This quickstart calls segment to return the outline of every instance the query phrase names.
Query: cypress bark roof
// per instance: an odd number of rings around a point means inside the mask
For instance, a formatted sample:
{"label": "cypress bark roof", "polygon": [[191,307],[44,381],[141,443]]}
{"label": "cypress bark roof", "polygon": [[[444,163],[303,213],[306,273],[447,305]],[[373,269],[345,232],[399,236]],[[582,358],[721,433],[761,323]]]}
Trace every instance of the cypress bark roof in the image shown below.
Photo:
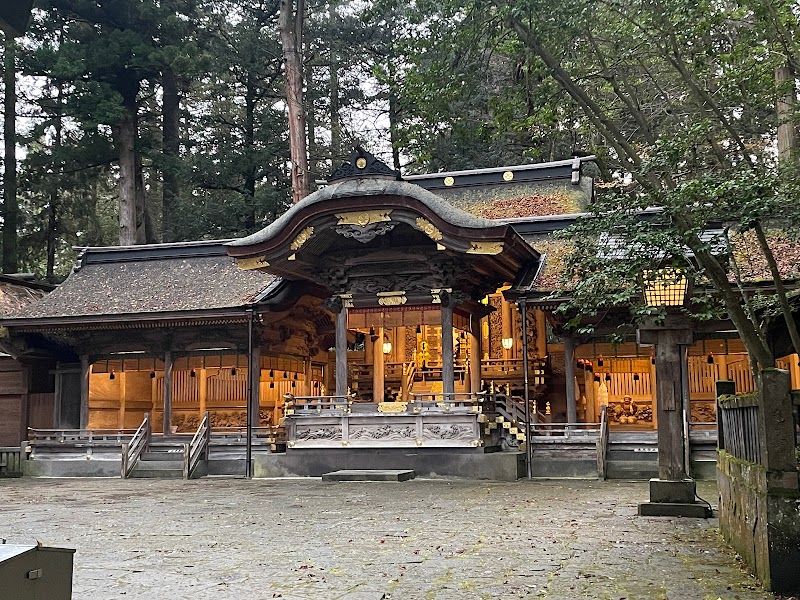
{"label": "cypress bark roof", "polygon": [[13,277],[4,275],[0,277],[0,316],[4,316],[21,310],[30,304],[34,303],[41,299],[52,287],[40,284],[32,284],[23,280],[19,280]]}
{"label": "cypress bark roof", "polygon": [[277,280],[274,276],[256,271],[241,271],[225,253],[221,241],[111,248],[85,248],[69,277],[53,292],[39,301],[6,316],[14,319],[96,317],[127,314],[158,313],[235,308],[255,302],[268,286]]}

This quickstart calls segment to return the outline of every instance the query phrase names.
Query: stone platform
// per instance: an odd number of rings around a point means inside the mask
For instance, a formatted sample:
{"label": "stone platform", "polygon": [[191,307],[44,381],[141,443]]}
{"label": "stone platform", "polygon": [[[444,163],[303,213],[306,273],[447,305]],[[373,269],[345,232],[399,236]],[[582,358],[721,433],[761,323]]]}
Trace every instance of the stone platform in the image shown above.
{"label": "stone platform", "polygon": [[323,481],[341,482],[364,481],[397,482],[407,481],[415,478],[415,472],[412,470],[340,470],[321,475]]}

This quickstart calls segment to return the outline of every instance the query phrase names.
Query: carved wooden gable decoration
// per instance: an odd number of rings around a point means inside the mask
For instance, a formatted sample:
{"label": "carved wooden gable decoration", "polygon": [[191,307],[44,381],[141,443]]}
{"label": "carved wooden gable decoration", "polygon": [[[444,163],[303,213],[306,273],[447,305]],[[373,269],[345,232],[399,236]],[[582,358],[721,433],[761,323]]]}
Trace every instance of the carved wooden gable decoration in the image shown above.
{"label": "carved wooden gable decoration", "polygon": [[272,273],[288,280],[307,281],[325,287],[330,293],[342,296],[353,306],[381,305],[386,306],[441,302],[441,292],[478,300],[504,283],[514,281],[522,268],[539,262],[539,254],[517,234],[510,225],[474,216],[455,208],[439,197],[414,184],[398,180],[398,174],[361,149],[357,149],[352,162],[337,169],[328,185],[304,199],[262,231],[226,245],[228,253],[235,258],[241,269],[256,269]]}

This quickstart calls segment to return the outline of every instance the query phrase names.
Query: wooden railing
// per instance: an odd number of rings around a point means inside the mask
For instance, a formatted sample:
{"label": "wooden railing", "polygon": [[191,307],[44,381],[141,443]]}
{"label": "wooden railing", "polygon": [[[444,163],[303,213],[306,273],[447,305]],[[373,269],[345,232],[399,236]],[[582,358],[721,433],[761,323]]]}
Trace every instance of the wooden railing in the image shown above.
{"label": "wooden railing", "polygon": [[211,430],[209,417],[209,413],[205,412],[204,417],[198,427],[190,443],[186,446],[184,460],[184,479],[190,479],[200,460],[208,460],[211,435]]}
{"label": "wooden railing", "polygon": [[718,447],[737,458],[757,464],[761,464],[761,452],[758,428],[758,401],[756,393],[734,396],[724,396],[718,399],[718,419],[719,423],[718,436]]}
{"label": "wooden railing", "polygon": [[20,477],[22,474],[22,451],[20,447],[0,447],[0,478],[7,477]]}
{"label": "wooden railing", "polygon": [[130,429],[48,429],[28,428],[28,441],[34,446],[67,446],[71,445],[78,446],[120,446],[130,441],[136,430]]}
{"label": "wooden railing", "polygon": [[469,392],[457,392],[449,393],[436,392],[432,393],[427,393],[411,394],[412,401],[408,403],[411,411],[416,413],[423,412],[437,412],[441,410],[448,412],[463,411],[480,412],[480,406],[484,400],[484,392],[473,393]]}
{"label": "wooden railing", "polygon": [[[481,368],[482,376],[486,379],[522,378],[524,373],[523,361],[520,359],[504,359],[485,359],[481,360]],[[531,386],[538,386],[544,384],[544,367],[545,361],[538,359],[529,359],[529,382]]]}
{"label": "wooden railing", "polygon": [[598,479],[605,480],[607,476],[607,452],[609,436],[609,424],[607,412],[607,405],[601,405],[600,429],[597,441],[597,461]]}
{"label": "wooden railing", "polygon": [[728,362],[727,367],[727,379],[731,381],[735,382],[737,393],[746,394],[755,391],[755,384],[750,364],[746,356],[739,360]]}
{"label": "wooden railing", "polygon": [[123,479],[128,478],[143,452],[148,448],[151,440],[151,426],[149,414],[145,414],[143,421],[132,437],[129,443],[122,444],[122,453],[121,476]]}
{"label": "wooden railing", "polygon": [[340,414],[345,414],[349,412],[354,400],[354,395],[304,396],[296,396],[292,394],[285,394],[284,416],[299,415]]}

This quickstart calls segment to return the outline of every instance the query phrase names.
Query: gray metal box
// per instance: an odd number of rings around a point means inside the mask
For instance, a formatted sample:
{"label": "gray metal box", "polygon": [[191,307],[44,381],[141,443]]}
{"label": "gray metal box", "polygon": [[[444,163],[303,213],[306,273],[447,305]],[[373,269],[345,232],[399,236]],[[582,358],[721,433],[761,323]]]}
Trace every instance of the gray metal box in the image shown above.
{"label": "gray metal box", "polygon": [[71,600],[72,594],[73,549],[44,547],[36,545],[9,545],[1,544],[0,549],[0,600]]}

